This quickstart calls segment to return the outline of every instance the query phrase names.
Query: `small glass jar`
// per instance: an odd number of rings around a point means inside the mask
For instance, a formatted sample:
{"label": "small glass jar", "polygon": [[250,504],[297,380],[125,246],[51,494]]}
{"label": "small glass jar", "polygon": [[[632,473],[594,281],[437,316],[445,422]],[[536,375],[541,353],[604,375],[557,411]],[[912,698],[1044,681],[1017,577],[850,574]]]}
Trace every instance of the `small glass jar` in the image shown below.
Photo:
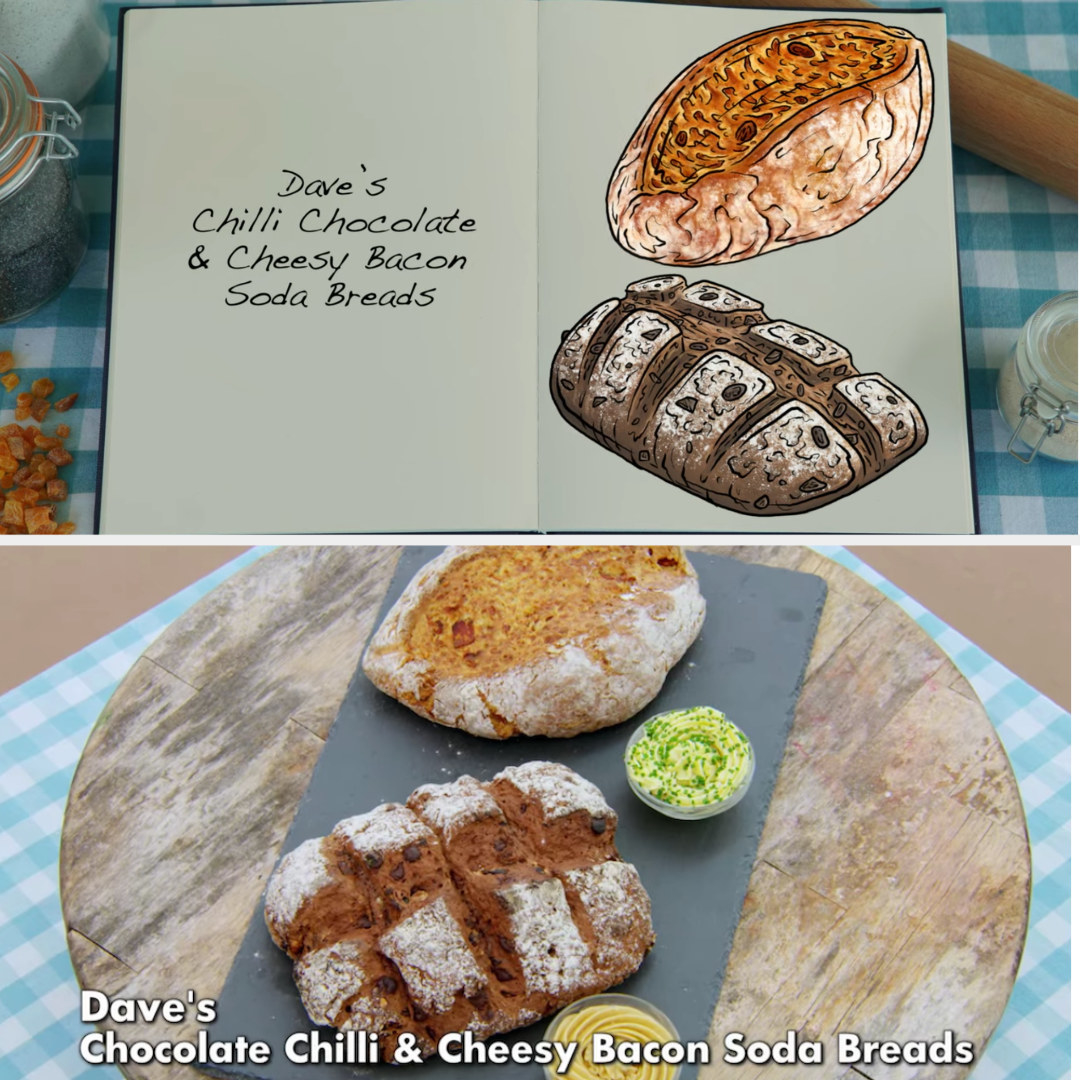
{"label": "small glass jar", "polygon": [[[998,410],[1013,433],[1006,449],[1017,459],[1028,465],[1038,453],[1064,461],[1077,461],[1077,292],[1060,294],[1042,305],[1025,324],[1012,354],[1001,368],[997,385]],[[1027,445],[1026,454],[1017,449],[1018,444]]]}
{"label": "small glass jar", "polygon": [[39,97],[34,83],[14,61],[0,52],[0,324],[21,319],[57,295],[71,280],[87,249],[88,229],[72,165],[79,152],[69,139],[58,131],[60,123],[75,129],[81,118],[66,101]]}

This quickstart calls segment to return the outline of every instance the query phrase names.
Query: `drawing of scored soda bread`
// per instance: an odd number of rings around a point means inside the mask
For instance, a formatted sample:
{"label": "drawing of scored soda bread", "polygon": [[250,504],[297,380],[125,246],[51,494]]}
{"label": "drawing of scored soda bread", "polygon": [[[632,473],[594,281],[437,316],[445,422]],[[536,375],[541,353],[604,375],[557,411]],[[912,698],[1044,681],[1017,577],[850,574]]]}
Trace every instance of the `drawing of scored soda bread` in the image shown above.
{"label": "drawing of scored soda bread", "polygon": [[557,409],[572,426],[637,466],[719,506],[747,514],[768,515],[806,512],[853,493],[917,452],[927,441],[927,427],[917,404],[880,374],[859,374],[845,348],[814,331],[766,316],[760,302],[708,281],[688,286],[682,276],[670,275],[631,283],[624,299],[602,302],[565,335],[552,364],[550,387]]}
{"label": "drawing of scored soda bread", "polygon": [[294,962],[294,979],[312,1023],[378,1034],[383,1058],[390,1059],[400,1033],[412,1033],[428,1057],[443,1034],[468,1030],[481,1039],[528,1024],[578,998],[610,988],[637,970],[654,942],[649,899],[634,866],[621,860],[613,843],[617,818],[597,787],[562,764],[536,761],[505,769],[486,784],[466,775],[449,784],[421,786],[402,805],[390,803],[339,823],[329,836],[307,841],[285,856],[270,879],[265,898],[265,921],[275,942]]}
{"label": "drawing of scored soda bread", "polygon": [[494,740],[517,735],[568,737],[625,721],[647,705],[660,690],[666,676],[700,632],[705,610],[695,570],[679,547],[549,546],[450,547],[420,570],[385,617],[362,658],[362,670],[377,687],[427,719]]}
{"label": "drawing of scored soda bread", "polygon": [[932,74],[925,44],[905,30],[864,20],[817,19],[761,30],[728,43],[689,66],[659,96],[626,147],[610,181],[607,202],[610,228],[618,243],[632,253],[670,265],[688,266],[731,262],[839,232],[879,205],[906,179],[920,159],[932,120]]}

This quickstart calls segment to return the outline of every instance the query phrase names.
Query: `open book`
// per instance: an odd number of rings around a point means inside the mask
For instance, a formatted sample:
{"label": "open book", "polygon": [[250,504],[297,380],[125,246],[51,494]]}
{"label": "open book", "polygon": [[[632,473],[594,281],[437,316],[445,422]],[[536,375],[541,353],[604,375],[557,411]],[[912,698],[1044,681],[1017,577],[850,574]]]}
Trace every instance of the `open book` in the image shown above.
{"label": "open book", "polygon": [[507,531],[972,532],[974,519],[951,179],[944,23],[941,13],[732,9],[601,0],[374,0],[370,2],[131,9],[122,16],[116,197],[99,530],[109,533]]}

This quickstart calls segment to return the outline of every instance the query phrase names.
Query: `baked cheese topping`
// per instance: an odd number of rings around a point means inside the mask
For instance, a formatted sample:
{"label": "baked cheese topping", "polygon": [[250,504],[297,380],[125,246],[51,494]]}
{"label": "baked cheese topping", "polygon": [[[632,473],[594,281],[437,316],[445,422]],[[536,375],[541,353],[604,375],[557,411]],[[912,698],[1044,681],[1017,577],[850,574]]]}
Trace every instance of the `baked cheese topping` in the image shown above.
{"label": "baked cheese topping", "polygon": [[696,707],[659,714],[646,723],[643,737],[627,750],[626,760],[631,776],[641,789],[657,799],[675,806],[692,807],[709,805],[729,798],[746,783],[752,764],[752,752],[746,735],[720,712],[708,707]]}
{"label": "baked cheese topping", "polygon": [[824,100],[875,78],[903,69],[911,62],[908,46],[912,36],[902,29],[859,21],[817,20],[774,28],[774,34],[755,33],[727,44],[697,62],[679,78],[681,90],[655,128],[643,177],[643,189],[651,195],[669,189],[682,190],[707,172],[729,168],[787,120],[805,110],[810,114]]}
{"label": "baked cheese topping", "polygon": [[508,546],[483,548],[451,564],[412,613],[407,632],[406,654],[425,658],[445,678],[463,676],[471,678],[500,673],[567,648],[568,644],[593,636],[601,639],[627,619],[628,596],[660,613],[672,610],[671,591],[695,576],[679,547],[589,547]]}

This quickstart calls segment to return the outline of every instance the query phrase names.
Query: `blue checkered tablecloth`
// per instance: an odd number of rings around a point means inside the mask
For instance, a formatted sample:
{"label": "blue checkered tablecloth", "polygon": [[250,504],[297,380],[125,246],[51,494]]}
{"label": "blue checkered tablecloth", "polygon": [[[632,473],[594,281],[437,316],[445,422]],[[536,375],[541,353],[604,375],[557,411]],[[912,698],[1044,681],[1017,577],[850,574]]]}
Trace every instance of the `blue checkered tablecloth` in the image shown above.
{"label": "blue checkered tablecloth", "polygon": [[[77,1042],[91,1028],[79,1022],[77,986],[68,956],[58,893],[57,868],[62,817],[75,766],[94,722],[125,672],[169,623],[220,582],[265,552],[256,548],[109,635],[0,698],[0,1080],[120,1080],[115,1068],[86,1066],[77,1055]],[[1002,1021],[972,1075],[977,1080],[1067,1080],[1070,1067],[1070,718],[1063,711],[841,547],[817,549],[871,582],[901,607],[948,653],[980,697],[1012,761],[1026,812],[1032,850],[1033,886],[1027,941],[1016,984]]]}
{"label": "blue checkered tablecloth", "polygon": [[[995,409],[995,377],[1024,321],[1046,298],[1077,287],[1077,205],[970,154],[957,150],[955,175],[968,366],[971,390],[977,488],[982,528],[986,533],[1077,533],[1077,466],[1040,457],[1026,468],[1004,451],[1010,435]],[[72,516],[86,532],[93,520],[100,425],[111,192],[115,75],[115,58],[86,109],[79,170],[91,222],[91,251],[71,286],[61,297],[18,325],[0,327],[0,349],[11,348],[25,361],[28,380],[48,373],[65,392],[79,391],[79,406],[68,415],[74,430],[75,463],[68,468]],[[1077,90],[1077,6],[1075,0],[944,0],[951,38],[1076,96]],[[105,0],[114,38],[120,0]],[[926,7],[914,0],[892,0],[888,6]],[[10,407],[0,409],[0,424],[11,421]]]}

